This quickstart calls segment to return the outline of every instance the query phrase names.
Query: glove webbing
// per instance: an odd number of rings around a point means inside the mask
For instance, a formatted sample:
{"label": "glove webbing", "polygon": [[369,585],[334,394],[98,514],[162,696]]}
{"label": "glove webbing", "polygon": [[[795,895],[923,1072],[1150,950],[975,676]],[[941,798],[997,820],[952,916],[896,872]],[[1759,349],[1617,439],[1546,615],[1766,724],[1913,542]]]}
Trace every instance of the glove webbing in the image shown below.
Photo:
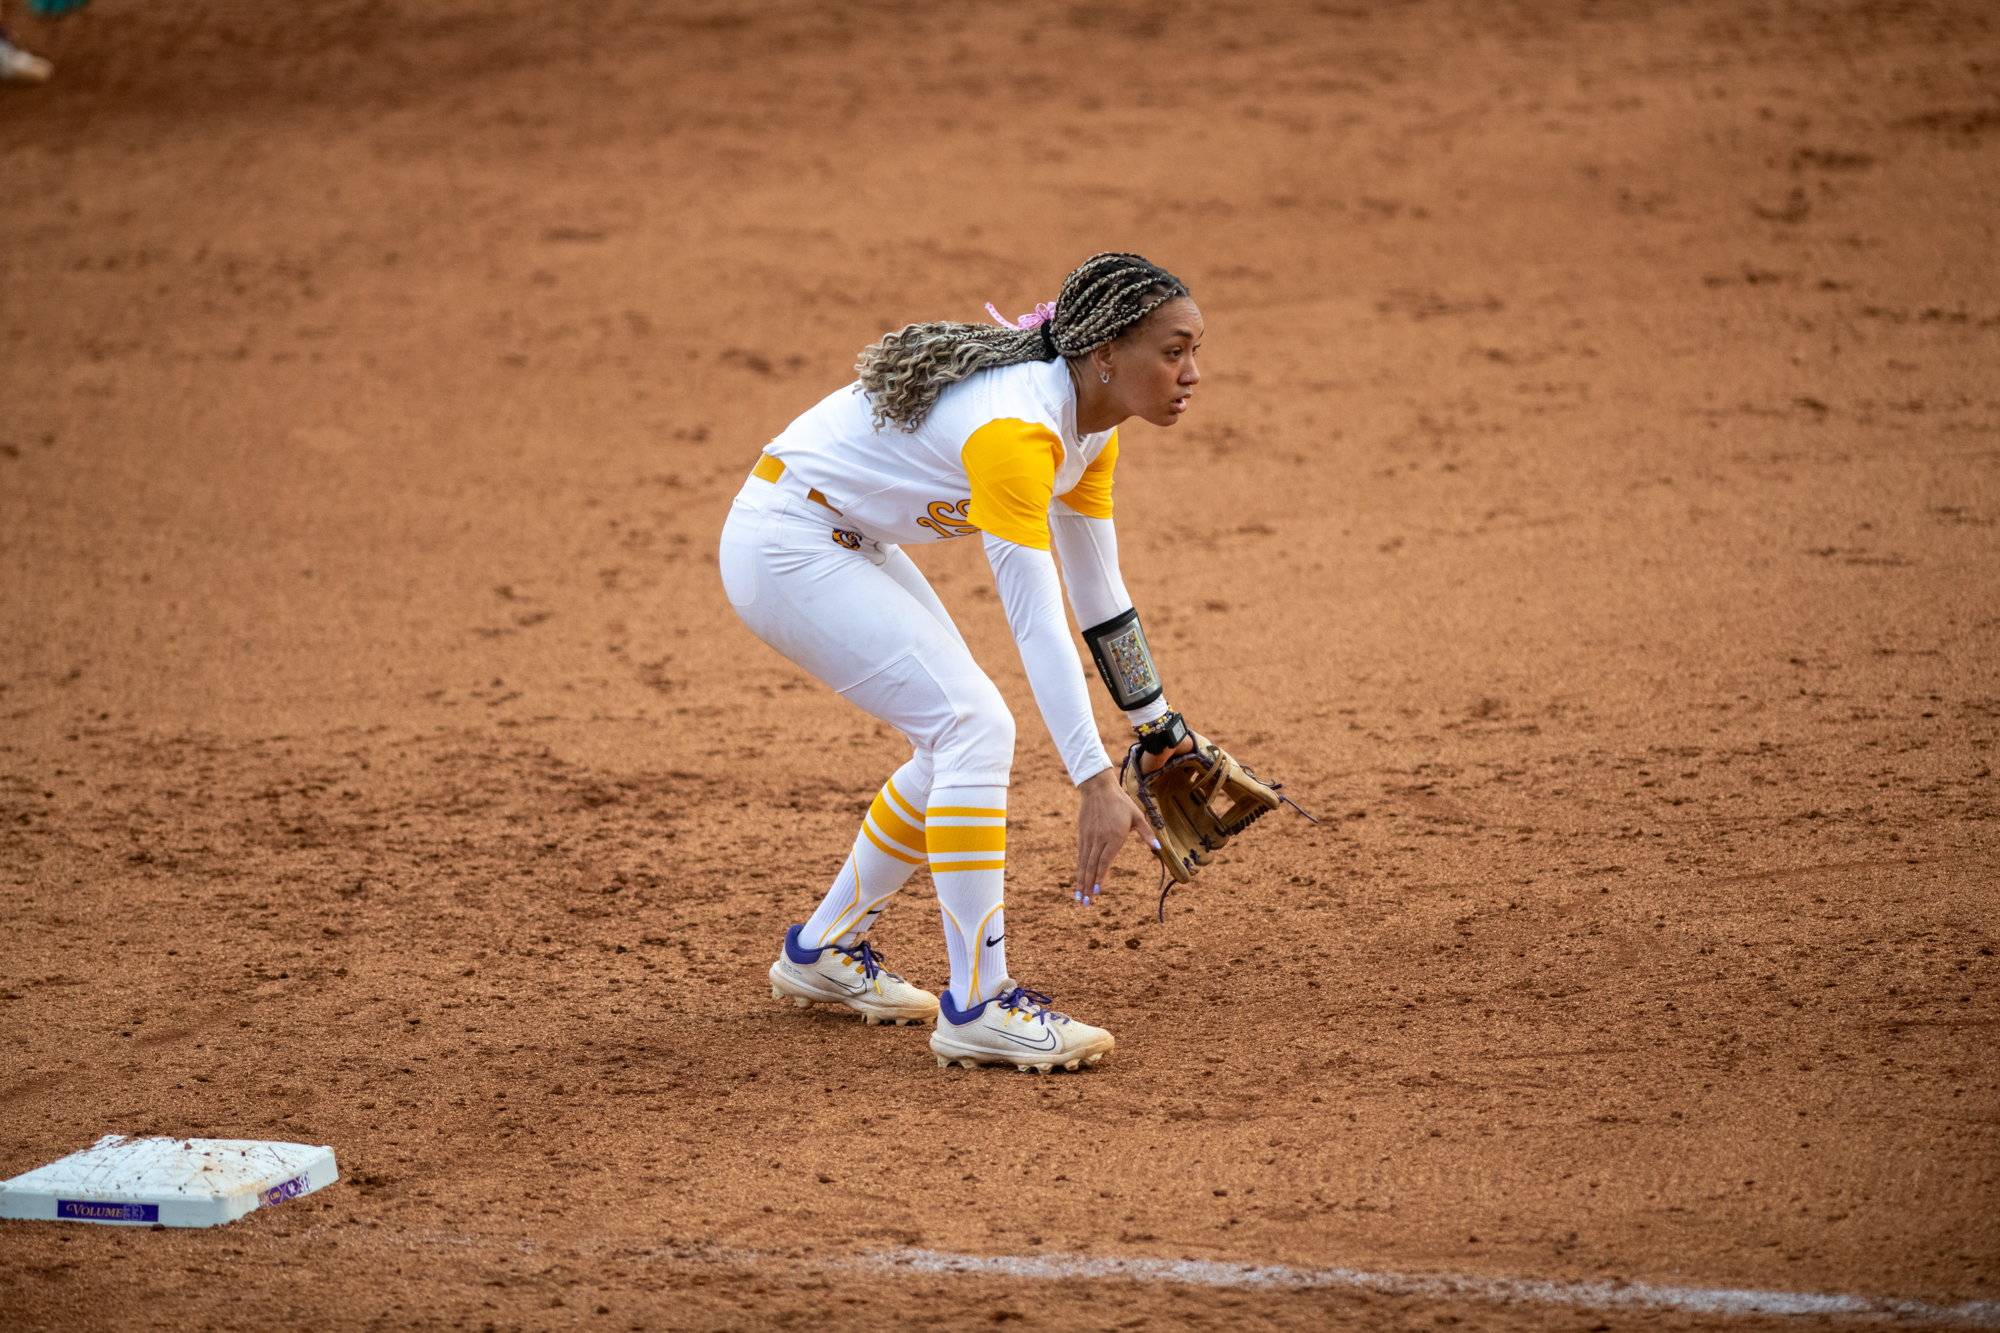
{"label": "glove webbing", "polygon": [[[1320,822],[1295,801],[1282,792],[1283,782],[1257,779],[1253,769],[1246,765],[1237,764],[1244,774],[1264,784],[1283,804],[1288,805],[1316,826]],[[1247,813],[1233,819],[1216,821],[1226,835],[1233,837],[1268,812],[1269,808],[1249,802],[1251,807]],[[1149,819],[1157,827],[1162,820],[1149,783],[1141,781],[1138,788]],[[1175,883],[1162,863],[1157,918],[1163,925],[1165,903]],[[1217,761],[1211,758],[1198,747],[1189,754],[1171,762],[1183,762],[1191,758],[1200,761],[1207,776],[1216,776]],[[1136,746],[1127,754],[1126,763],[1136,763],[1138,751]],[[1228,816],[1236,816],[1240,805],[1229,810]]]}

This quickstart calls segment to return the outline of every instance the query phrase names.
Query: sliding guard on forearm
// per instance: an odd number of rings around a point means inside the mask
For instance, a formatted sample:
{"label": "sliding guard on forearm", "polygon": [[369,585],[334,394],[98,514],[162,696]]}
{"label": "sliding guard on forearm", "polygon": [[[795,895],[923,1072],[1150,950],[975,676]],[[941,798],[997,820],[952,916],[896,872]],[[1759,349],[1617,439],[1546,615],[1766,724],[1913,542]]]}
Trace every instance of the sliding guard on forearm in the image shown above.
{"label": "sliding guard on forearm", "polygon": [[1128,712],[1145,706],[1160,698],[1163,690],[1135,607],[1101,624],[1083,631],[1083,636],[1107,688],[1120,709]]}

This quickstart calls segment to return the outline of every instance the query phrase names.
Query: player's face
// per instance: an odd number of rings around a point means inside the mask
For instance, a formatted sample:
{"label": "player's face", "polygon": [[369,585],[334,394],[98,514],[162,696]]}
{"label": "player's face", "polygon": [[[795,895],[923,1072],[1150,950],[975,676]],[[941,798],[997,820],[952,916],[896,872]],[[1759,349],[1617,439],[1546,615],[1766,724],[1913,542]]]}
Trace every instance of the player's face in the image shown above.
{"label": "player's face", "polygon": [[1158,426],[1172,426],[1187,409],[1200,376],[1195,359],[1205,327],[1193,299],[1181,296],[1156,309],[1133,334],[1119,342],[1112,350],[1112,390],[1123,415],[1137,416]]}

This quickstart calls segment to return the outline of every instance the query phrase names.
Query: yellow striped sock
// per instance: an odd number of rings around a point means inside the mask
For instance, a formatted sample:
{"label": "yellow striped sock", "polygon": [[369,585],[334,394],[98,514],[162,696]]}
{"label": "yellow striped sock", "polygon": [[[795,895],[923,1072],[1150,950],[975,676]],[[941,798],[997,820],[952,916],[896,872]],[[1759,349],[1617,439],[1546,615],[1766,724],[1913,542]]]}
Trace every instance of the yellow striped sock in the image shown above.
{"label": "yellow striped sock", "polygon": [[847,859],[822,902],[801,930],[800,943],[812,947],[851,943],[873,925],[890,900],[925,859],[926,849],[924,804],[927,800],[928,771],[913,760],[897,772],[873,799]]}
{"label": "yellow striped sock", "polygon": [[925,823],[929,864],[944,920],[954,1002],[964,1009],[995,994],[1006,975],[1004,885],[1006,834],[1006,787],[958,787],[932,790]]}

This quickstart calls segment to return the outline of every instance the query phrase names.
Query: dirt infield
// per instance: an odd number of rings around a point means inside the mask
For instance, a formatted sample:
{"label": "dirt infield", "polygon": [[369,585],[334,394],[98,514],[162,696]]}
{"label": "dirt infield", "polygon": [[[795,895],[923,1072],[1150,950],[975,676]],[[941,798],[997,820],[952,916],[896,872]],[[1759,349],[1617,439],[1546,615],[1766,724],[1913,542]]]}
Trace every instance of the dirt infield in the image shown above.
{"label": "dirt infield", "polygon": [[[962,1328],[1762,1326],[1716,1309],[1571,1307],[1476,1285],[1498,1277],[1895,1297],[2000,1323],[2000,851],[1993,761],[2000,692],[2000,23],[1989,4],[970,5],[365,3],[96,4],[22,40],[58,59],[56,82],[0,102],[0,1179],[121,1131],[331,1143],[343,1182],[210,1233],[0,1222],[0,1324],[10,1328]],[[762,972],[835,868],[899,741],[758,644],[729,612],[712,561],[723,512],[765,439],[847,376],[857,349],[903,321],[1029,310],[1088,252],[1136,249],[1184,276],[1206,315],[1205,385],[1181,426],[1128,429],[1116,495],[1126,566],[1178,706],[1323,818],[1263,822],[1155,920],[1154,871],[1128,850],[1107,907],[1067,902],[1074,805],[972,543],[916,553],[1021,718],[1011,841],[1014,970],[1120,1040],[1105,1068],[1062,1077],[936,1069],[924,1033],[771,1002]],[[1452,1292],[941,1272],[911,1253],[1181,1260],[1465,1278]],[[899,968],[935,988],[944,956],[922,874],[875,933]]]}

